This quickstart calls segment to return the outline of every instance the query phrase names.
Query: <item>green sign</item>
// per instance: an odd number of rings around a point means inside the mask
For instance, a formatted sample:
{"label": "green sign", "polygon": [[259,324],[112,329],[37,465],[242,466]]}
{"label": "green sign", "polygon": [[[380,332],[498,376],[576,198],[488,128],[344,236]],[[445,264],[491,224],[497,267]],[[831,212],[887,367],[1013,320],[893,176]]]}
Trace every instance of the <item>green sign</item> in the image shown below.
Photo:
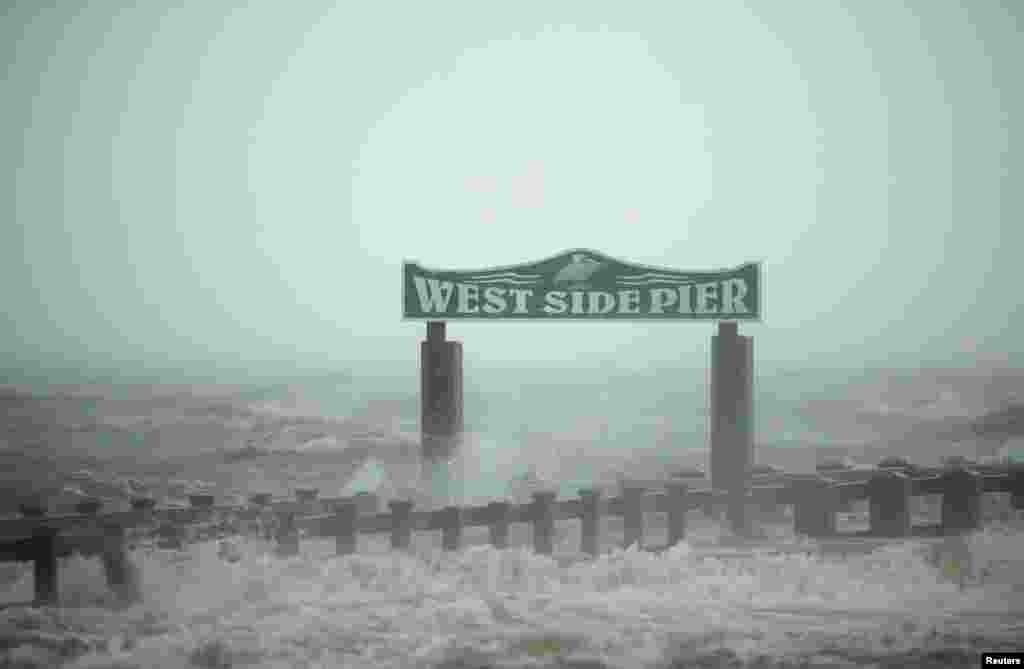
{"label": "green sign", "polygon": [[760,262],[747,263],[732,269],[709,271],[690,271],[644,266],[621,261],[590,250],[576,249],[538,262],[474,271],[428,269],[408,260],[403,266],[403,318],[425,320],[524,320],[761,320],[763,304]]}

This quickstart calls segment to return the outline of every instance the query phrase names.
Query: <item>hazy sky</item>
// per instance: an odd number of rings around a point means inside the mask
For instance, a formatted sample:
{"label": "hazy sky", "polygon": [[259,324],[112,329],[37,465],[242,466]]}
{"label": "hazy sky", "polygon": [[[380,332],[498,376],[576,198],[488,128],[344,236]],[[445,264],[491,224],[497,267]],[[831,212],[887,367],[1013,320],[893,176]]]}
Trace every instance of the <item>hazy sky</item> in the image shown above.
{"label": "hazy sky", "polygon": [[[939,360],[1020,355],[1024,346],[1019,253],[1024,246],[1020,63],[1024,62],[1022,10],[1014,0],[855,2],[496,3],[294,2],[144,2],[121,12],[110,2],[21,2],[0,14],[0,279],[5,287],[0,347],[11,359],[292,360],[305,364],[415,360],[424,325],[400,321],[400,261],[413,258],[430,267],[472,269],[538,259],[583,246],[634,262],[684,269],[721,268],[757,258],[765,262],[765,323],[745,325],[759,360],[849,365],[900,357]],[[628,360],[702,362],[713,326],[706,323],[489,323],[452,324],[449,334],[464,341],[469,361],[577,361],[618,352]]]}

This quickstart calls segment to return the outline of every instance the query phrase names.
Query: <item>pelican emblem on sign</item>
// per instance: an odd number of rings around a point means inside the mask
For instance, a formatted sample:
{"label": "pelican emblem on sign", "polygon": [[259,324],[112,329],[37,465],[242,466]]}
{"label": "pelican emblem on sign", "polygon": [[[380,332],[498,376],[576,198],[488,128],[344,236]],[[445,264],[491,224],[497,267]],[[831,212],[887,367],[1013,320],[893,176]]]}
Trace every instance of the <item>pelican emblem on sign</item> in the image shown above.
{"label": "pelican emblem on sign", "polygon": [[589,287],[588,280],[593,274],[603,267],[605,263],[596,260],[583,253],[573,253],[570,262],[555,274],[552,280],[555,285],[572,289],[585,289]]}

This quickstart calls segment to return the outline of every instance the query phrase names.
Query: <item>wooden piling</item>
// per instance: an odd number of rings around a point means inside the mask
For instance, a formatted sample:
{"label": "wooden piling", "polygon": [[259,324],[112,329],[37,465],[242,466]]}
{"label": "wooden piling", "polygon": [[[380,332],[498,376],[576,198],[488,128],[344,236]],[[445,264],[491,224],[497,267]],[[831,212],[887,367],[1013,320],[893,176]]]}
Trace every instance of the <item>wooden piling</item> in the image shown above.
{"label": "wooden piling", "polygon": [[75,511],[80,514],[85,515],[97,515],[101,509],[103,504],[102,500],[95,498],[89,498],[80,501],[75,504]]}
{"label": "wooden piling", "polygon": [[296,502],[304,507],[306,512],[312,514],[320,513],[321,507],[318,497],[319,490],[315,488],[299,488],[295,490],[295,496]]}
{"label": "wooden piling", "polygon": [[686,520],[688,509],[688,501],[687,497],[688,487],[685,482],[677,481],[672,481],[666,487],[668,499],[667,520],[668,530],[668,546],[673,546],[684,540],[686,531]]}
{"label": "wooden piling", "polygon": [[489,541],[492,546],[499,549],[504,549],[508,547],[511,505],[508,502],[496,501],[487,504],[487,517],[489,521],[488,527],[489,531]]}
{"label": "wooden piling", "polygon": [[580,517],[581,529],[581,541],[580,548],[581,552],[596,557],[600,550],[601,492],[597,489],[585,489],[578,492],[581,502],[582,512]]}
{"label": "wooden piling", "polygon": [[443,451],[462,433],[464,425],[463,404],[463,351],[461,342],[446,341],[446,324],[442,321],[428,321],[427,326],[427,339],[421,343],[420,361],[421,365],[421,422],[422,442],[425,454],[430,455],[437,451]]}
{"label": "wooden piling", "polygon": [[388,504],[391,514],[392,525],[391,532],[391,548],[398,550],[410,550],[413,527],[413,502],[408,500],[390,500]]}
{"label": "wooden piling", "polygon": [[644,515],[645,489],[640,487],[626,484],[623,488],[623,547],[628,548],[635,544],[642,549],[644,523]]}
{"label": "wooden piling", "polygon": [[945,472],[942,477],[942,512],[941,520],[943,533],[957,533],[974,531],[981,526],[981,499],[983,492],[983,480],[977,473],[961,467],[957,467]]}
{"label": "wooden piling", "polygon": [[336,555],[341,556],[357,553],[357,547],[359,507],[354,501],[336,505],[333,513],[328,522],[331,534],[335,536]]}
{"label": "wooden piling", "polygon": [[267,493],[257,493],[249,495],[249,502],[252,506],[261,508],[269,505],[272,498],[271,494]]}
{"label": "wooden piling", "polygon": [[380,501],[377,494],[366,491],[356,492],[352,499],[359,505],[360,514],[373,514],[378,513]]}
{"label": "wooden piling", "polygon": [[142,595],[140,584],[136,582],[126,542],[126,532],[124,527],[118,524],[105,524],[103,528],[103,546],[101,558],[108,586],[125,603],[133,603],[139,601]]}
{"label": "wooden piling", "polygon": [[132,498],[130,503],[133,510],[140,511],[152,511],[156,505],[156,500],[151,497],[138,496]]}
{"label": "wooden piling", "polygon": [[727,496],[726,517],[729,527],[734,535],[742,537],[750,536],[751,530],[751,521],[749,517],[748,490],[746,486],[736,485],[733,489],[729,490]]}
{"label": "wooden piling", "polygon": [[125,531],[122,526],[114,524],[102,526],[103,538],[102,560],[108,584],[112,586],[124,585],[128,581],[127,566],[128,559],[125,544]]}
{"label": "wooden piling", "polygon": [[49,510],[49,501],[42,495],[32,495],[25,499],[19,504],[18,509],[22,516],[32,518],[40,518],[46,516]]}
{"label": "wooden piling", "polygon": [[795,533],[813,537],[826,537],[836,534],[836,513],[838,505],[838,494],[835,488],[831,488],[831,480],[819,477],[817,478],[798,479],[792,482],[794,517],[794,529]]}
{"label": "wooden piling", "polygon": [[460,547],[463,525],[462,509],[457,506],[448,506],[440,511],[440,522],[442,533],[442,549],[446,551],[457,551]]}
{"label": "wooden piling", "polygon": [[1020,464],[1016,464],[1011,467],[1009,472],[1011,493],[1011,501],[1012,507],[1016,510],[1020,510],[1024,509],[1024,465]]}
{"label": "wooden piling", "polygon": [[912,481],[907,475],[899,471],[888,469],[875,471],[867,486],[870,508],[870,526],[872,535],[882,537],[907,537],[910,533],[911,524],[910,513],[910,500],[912,489]]}
{"label": "wooden piling", "polygon": [[710,384],[711,405],[710,428],[710,471],[712,488],[731,492],[738,495],[749,487],[750,471],[753,461],[753,352],[752,337],[739,336],[737,322],[718,322],[718,335],[712,336],[712,350]]}
{"label": "wooden piling", "polygon": [[178,550],[182,549],[185,544],[185,533],[183,528],[170,521],[163,521],[159,525],[156,531],[157,539],[157,547],[165,549]]}
{"label": "wooden piling", "polygon": [[56,605],[59,597],[58,581],[57,532],[46,528],[41,528],[34,533],[31,541],[33,566],[35,585],[35,601],[42,605]]}
{"label": "wooden piling", "polygon": [[532,493],[533,503],[532,515],[534,551],[542,555],[552,555],[554,546],[554,501],[557,493],[550,491],[541,491]]}
{"label": "wooden piling", "polygon": [[278,521],[276,537],[277,544],[276,549],[276,554],[281,557],[290,557],[298,555],[300,551],[299,533],[295,521],[295,513],[292,511],[282,511],[277,514]]}
{"label": "wooden piling", "polygon": [[213,507],[215,499],[213,494],[192,494],[187,497],[191,508],[200,509],[208,509]]}

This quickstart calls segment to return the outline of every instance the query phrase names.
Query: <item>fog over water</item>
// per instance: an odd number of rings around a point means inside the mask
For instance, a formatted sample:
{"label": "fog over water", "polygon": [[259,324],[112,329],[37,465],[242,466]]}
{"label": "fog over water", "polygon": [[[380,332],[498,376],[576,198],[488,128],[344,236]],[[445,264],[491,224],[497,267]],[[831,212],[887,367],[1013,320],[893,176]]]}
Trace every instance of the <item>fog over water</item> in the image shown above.
{"label": "fog over water", "polygon": [[[389,5],[312,2],[297,10],[259,1],[230,11],[207,2],[172,8],[159,3],[119,11],[104,3],[40,5],[26,0],[7,4],[0,26],[4,122],[0,129],[0,279],[9,287],[0,324],[0,350],[10,364],[141,364],[164,367],[337,366],[357,360],[414,363],[422,327],[398,321],[400,262],[413,258],[429,267],[479,269],[537,260],[571,248],[590,248],[643,265],[700,270],[764,261],[766,323],[754,328],[757,360],[817,366],[972,364],[974,359],[1020,358],[1024,312],[1019,308],[1016,249],[1023,247],[1020,128],[1024,92],[1017,83],[1022,48],[1014,3],[814,3],[813,8],[732,1],[642,9],[577,2],[493,11],[466,6],[443,18],[424,8],[403,8],[399,22]],[[512,365],[542,363],[704,364],[709,329],[698,325],[479,323],[452,328],[471,360]]]}

